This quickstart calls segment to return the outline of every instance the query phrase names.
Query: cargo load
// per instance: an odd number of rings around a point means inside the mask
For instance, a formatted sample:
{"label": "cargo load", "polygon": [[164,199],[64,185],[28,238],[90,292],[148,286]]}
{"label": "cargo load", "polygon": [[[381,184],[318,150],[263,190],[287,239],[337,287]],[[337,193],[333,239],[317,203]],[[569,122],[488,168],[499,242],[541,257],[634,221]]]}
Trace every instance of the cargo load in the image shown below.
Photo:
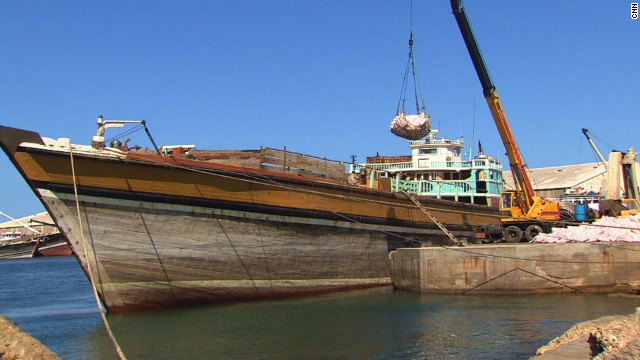
{"label": "cargo load", "polygon": [[391,123],[391,130],[393,134],[408,140],[418,140],[425,137],[429,133],[431,128],[429,117],[425,112],[415,115],[406,115],[404,111],[395,116]]}
{"label": "cargo load", "polygon": [[[390,127],[392,133],[398,136],[412,141],[421,139],[428,135],[431,129],[430,118],[426,111],[426,107],[417,77],[413,49],[413,38],[411,32],[409,42],[409,56],[406,67],[400,97],[395,116],[392,121]],[[413,81],[413,89],[415,97],[416,114],[408,115],[405,107],[405,103],[407,92],[407,86],[411,79],[408,78],[412,75]]]}

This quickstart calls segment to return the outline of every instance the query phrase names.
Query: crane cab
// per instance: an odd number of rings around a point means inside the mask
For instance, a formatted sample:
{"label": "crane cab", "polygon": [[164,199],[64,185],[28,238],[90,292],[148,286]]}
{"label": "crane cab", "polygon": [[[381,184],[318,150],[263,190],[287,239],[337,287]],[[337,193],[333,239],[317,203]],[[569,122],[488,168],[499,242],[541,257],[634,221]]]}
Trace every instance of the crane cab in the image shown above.
{"label": "crane cab", "polygon": [[502,212],[507,212],[511,213],[514,206],[517,207],[514,203],[515,199],[516,199],[515,192],[511,191],[507,191],[509,192],[502,192],[501,194],[499,210]]}

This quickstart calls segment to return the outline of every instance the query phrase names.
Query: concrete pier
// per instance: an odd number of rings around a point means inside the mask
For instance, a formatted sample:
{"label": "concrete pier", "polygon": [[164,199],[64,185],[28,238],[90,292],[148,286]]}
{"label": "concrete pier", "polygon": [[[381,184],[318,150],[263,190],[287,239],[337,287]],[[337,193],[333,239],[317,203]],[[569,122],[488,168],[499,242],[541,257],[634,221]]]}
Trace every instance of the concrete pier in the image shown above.
{"label": "concrete pier", "polygon": [[22,330],[14,323],[5,317],[0,315],[0,359],[5,360],[20,360],[24,359],[53,360],[59,360],[62,359],[40,342],[27,333]]}
{"label": "concrete pier", "polygon": [[500,294],[558,293],[575,292],[635,292],[631,285],[640,279],[640,243],[612,242],[592,242],[586,243],[540,244],[496,244],[459,247],[432,247],[399,249],[390,253],[391,281],[396,288],[423,293]]}

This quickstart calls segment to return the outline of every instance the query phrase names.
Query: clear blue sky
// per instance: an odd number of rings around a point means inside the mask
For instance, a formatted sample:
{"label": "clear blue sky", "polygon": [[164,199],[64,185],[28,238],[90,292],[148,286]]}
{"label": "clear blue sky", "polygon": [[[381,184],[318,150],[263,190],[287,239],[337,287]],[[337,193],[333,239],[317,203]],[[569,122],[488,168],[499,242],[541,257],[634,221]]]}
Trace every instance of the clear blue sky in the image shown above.
{"label": "clear blue sky", "polygon": [[[95,131],[95,120],[100,113],[109,119],[146,119],[157,144],[195,144],[202,149],[255,149],[263,145],[346,161],[354,153],[363,162],[366,156],[410,154],[407,141],[391,134],[389,129],[398,101],[407,56],[411,11],[410,0],[322,0],[80,1],[4,0],[0,2],[0,124],[36,131],[49,138],[68,137],[75,143],[88,144]],[[640,20],[630,20],[630,1],[556,1],[466,0],[465,7],[523,156],[531,168],[596,161],[580,129],[588,128],[603,153],[632,146],[640,151],[638,109],[640,90]],[[479,139],[487,153],[506,161],[503,148],[447,0],[413,1],[414,52],[424,96],[434,127],[451,139],[464,135],[467,145],[476,148]],[[3,153],[0,162],[4,182],[0,190],[0,211],[18,217],[44,210]],[[134,142],[148,146],[141,135]]]}

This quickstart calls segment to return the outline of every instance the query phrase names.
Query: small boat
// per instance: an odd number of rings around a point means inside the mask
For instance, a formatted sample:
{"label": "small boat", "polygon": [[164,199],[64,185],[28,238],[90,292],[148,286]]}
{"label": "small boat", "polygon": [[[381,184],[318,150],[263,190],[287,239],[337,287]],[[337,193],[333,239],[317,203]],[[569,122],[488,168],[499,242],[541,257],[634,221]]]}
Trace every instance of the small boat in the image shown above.
{"label": "small boat", "polygon": [[72,255],[72,251],[65,237],[60,233],[56,233],[58,234],[53,234],[44,239],[39,240],[34,257],[66,256]]}
{"label": "small boat", "polygon": [[36,241],[31,241],[31,239],[23,240],[22,238],[17,240],[5,240],[0,243],[0,259],[12,259],[29,258],[33,257],[37,250],[38,242]]}
{"label": "small boat", "polygon": [[46,256],[67,256],[73,254],[62,233],[55,233],[53,234],[47,234],[30,237],[24,237],[13,240],[0,242],[0,259],[9,259],[28,258]]}

